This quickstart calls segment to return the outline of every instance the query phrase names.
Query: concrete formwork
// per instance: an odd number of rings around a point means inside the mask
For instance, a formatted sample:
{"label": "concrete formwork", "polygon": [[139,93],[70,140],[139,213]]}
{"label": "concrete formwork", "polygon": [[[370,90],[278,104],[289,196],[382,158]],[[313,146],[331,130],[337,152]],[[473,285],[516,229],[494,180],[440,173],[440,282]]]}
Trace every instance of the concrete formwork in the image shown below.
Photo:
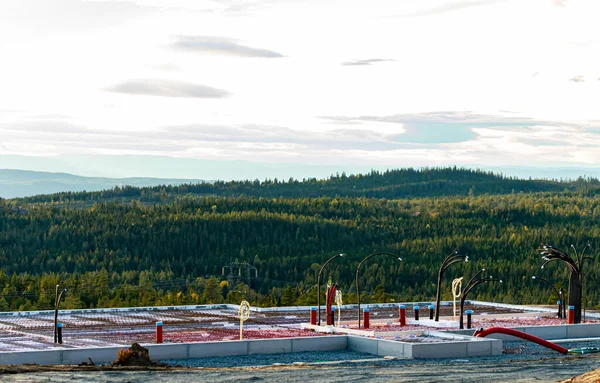
{"label": "concrete formwork", "polygon": [[[548,340],[552,340],[582,338],[589,338],[600,337],[600,323],[590,323],[588,324],[572,324],[548,326],[524,327],[513,327],[512,329],[519,331]],[[506,341],[521,341],[522,339],[509,335],[503,334],[493,334],[488,336],[489,337]],[[476,329],[469,329],[467,330],[458,330],[448,331],[451,333],[465,335],[472,335]]]}
{"label": "concrete formwork", "polygon": [[[277,339],[237,341],[167,344],[151,344],[143,346],[149,349],[150,358],[154,360],[167,360],[196,358],[220,356],[233,356],[257,354],[270,354],[312,351],[346,350],[348,346],[347,336],[329,336],[327,337],[288,338]],[[124,347],[97,347],[99,348],[71,349],[58,349],[38,351],[0,352],[0,364],[77,364],[91,360],[95,363],[107,363],[115,360],[118,352]]]}

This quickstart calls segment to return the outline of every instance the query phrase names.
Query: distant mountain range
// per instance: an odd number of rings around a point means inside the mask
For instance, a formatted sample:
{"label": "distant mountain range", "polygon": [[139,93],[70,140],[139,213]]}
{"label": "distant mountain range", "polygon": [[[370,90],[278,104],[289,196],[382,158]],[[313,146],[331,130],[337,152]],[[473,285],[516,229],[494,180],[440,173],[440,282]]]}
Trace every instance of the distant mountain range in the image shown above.
{"label": "distant mountain range", "polygon": [[0,169],[0,198],[12,198],[64,192],[97,191],[111,189],[117,186],[126,186],[147,187],[161,185],[177,185],[185,183],[195,183],[202,182],[202,180],[178,179],[156,178],[137,177],[125,178],[84,177],[66,173],[56,173],[7,169]]}
{"label": "distant mountain range", "polygon": [[[98,154],[78,155],[61,155],[41,157],[6,154],[0,154],[0,169],[16,169],[56,173],[65,173],[88,177],[122,178],[135,177],[147,177],[165,179],[221,180],[225,181],[253,179],[264,180],[268,178],[286,180],[292,177],[299,180],[306,178],[324,179],[337,173],[356,174],[366,174],[373,170],[382,171],[408,166],[400,162],[385,164],[357,163],[326,163],[320,164],[281,162],[273,163],[238,160],[199,159],[149,155],[102,155]],[[461,167],[489,171],[509,177],[563,180],[576,179],[580,176],[600,178],[600,166],[578,167],[558,167],[498,166],[475,164],[456,164]]]}
{"label": "distant mountain range", "polygon": [[[195,184],[204,180],[234,181],[229,185],[215,189],[204,187],[202,192],[231,195],[242,193],[247,195],[294,196],[334,195],[367,196],[394,198],[409,196],[460,195],[473,186],[476,194],[487,193],[500,194],[512,191],[556,191],[564,188],[573,189],[572,181],[580,177],[600,179],[600,167],[580,168],[545,168],[478,166],[464,166],[459,169],[477,169],[476,174],[460,172],[427,172],[427,168],[422,168],[422,173],[407,172],[393,173],[400,166],[367,166],[324,164],[320,166],[288,163],[258,163],[243,161],[206,160],[157,156],[99,155],[65,155],[46,157],[37,157],[13,155],[0,155],[0,198],[24,197],[65,192],[91,192],[111,189],[117,186],[151,187],[163,185]],[[317,185],[312,182],[290,185],[268,186],[266,190],[261,187],[255,190],[244,183],[234,182],[245,180],[260,181],[277,180],[326,180],[332,178],[331,182]],[[387,175],[382,178],[351,178],[343,181],[343,188],[335,178],[339,174],[370,174],[375,171]],[[516,182],[517,179],[540,181],[526,184]],[[418,183],[428,183],[427,187],[414,188]],[[513,178],[509,183],[505,178]]]}

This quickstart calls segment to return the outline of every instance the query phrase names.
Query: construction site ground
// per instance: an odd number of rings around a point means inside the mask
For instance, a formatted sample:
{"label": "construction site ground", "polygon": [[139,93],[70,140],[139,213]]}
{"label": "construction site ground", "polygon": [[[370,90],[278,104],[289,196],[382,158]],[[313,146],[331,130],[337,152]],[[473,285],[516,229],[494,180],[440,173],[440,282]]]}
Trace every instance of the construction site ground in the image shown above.
{"label": "construction site ground", "polygon": [[[294,383],[319,382],[414,382],[556,382],[566,380],[595,369],[600,365],[599,354],[572,356],[563,356],[534,344],[517,342],[505,344],[506,353],[501,356],[463,359],[437,359],[423,360],[401,359],[390,360],[346,351],[320,352],[234,357],[208,358],[187,361],[187,365],[182,367],[153,369],[126,368],[118,369],[107,369],[102,367],[52,366],[21,366],[18,373],[0,373],[0,382],[33,383],[56,383],[68,381],[86,382],[141,383],[156,381],[167,383],[183,383],[206,382],[222,383],[237,382],[289,382]],[[568,347],[599,346],[596,342],[567,344]]]}
{"label": "construction site ground", "polygon": [[[155,343],[156,322],[163,321],[164,343],[223,341],[239,339],[239,320],[237,310],[230,308],[195,309],[173,307],[168,309],[154,310],[125,310],[109,312],[73,312],[60,313],[59,322],[63,324],[63,345],[53,344],[53,328],[54,318],[51,313],[33,313],[29,315],[0,315],[0,351],[29,351],[49,349],[57,347],[70,348],[100,347],[107,346],[127,346],[133,343]],[[325,336],[326,334],[301,329],[299,324],[309,322],[309,311],[300,311],[291,310],[253,312],[244,324],[244,339],[262,339],[307,336]],[[510,327],[532,325],[563,324],[565,320],[552,317],[551,313],[536,315],[519,310],[479,305],[470,305],[465,308],[474,310],[473,327],[484,327],[497,326]],[[418,324],[412,324],[401,327],[398,321],[399,315],[397,307],[371,307],[371,316],[372,328],[379,332],[392,331],[426,330],[432,328]],[[341,310],[343,326],[350,328],[357,328],[356,320],[358,315],[355,309]],[[452,313],[452,306],[441,306],[441,317],[449,317]],[[407,318],[414,318],[414,313],[412,307],[407,307]],[[421,319],[428,318],[428,311],[421,309]],[[325,316],[323,312],[321,321],[325,324]]]}

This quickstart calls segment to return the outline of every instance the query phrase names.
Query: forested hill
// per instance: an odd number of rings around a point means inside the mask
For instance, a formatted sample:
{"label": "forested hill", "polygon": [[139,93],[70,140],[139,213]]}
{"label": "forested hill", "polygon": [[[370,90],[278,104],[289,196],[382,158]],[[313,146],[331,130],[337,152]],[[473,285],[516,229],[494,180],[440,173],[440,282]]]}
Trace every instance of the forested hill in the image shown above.
{"label": "forested hill", "polygon": [[[334,254],[345,253],[328,267],[324,278],[338,282],[346,303],[355,302],[354,281],[357,264],[372,252],[389,251],[403,258],[402,263],[389,256],[370,260],[361,269],[362,302],[433,299],[437,271],[444,256],[456,250],[469,256],[468,264],[455,265],[446,274],[445,300],[450,298],[448,281],[460,276],[468,278],[483,267],[504,280],[503,285],[483,284],[469,297],[509,303],[546,303],[557,299],[544,287],[530,277],[538,273],[562,287],[568,283],[568,269],[557,262],[540,271],[540,258],[534,249],[542,242],[565,248],[590,244],[592,249],[600,248],[600,197],[598,179],[581,179],[571,182],[517,180],[477,171],[458,169],[406,169],[356,176],[337,175],[326,180],[238,182],[147,188],[117,188],[104,192],[59,194],[19,200],[0,200],[0,310],[52,309],[56,283],[68,288],[64,308],[73,308],[212,303],[249,301],[253,305],[314,305],[316,301],[316,275],[321,265]],[[600,301],[600,263],[591,261],[585,265],[585,305],[596,306]],[[224,274],[235,260],[256,266],[257,277],[241,281],[237,272],[229,282]],[[587,253],[597,259],[597,249]]]}
{"label": "forested hill", "polygon": [[[444,197],[395,200],[337,197],[274,199],[247,197],[181,197],[167,204],[99,202],[90,207],[65,207],[53,204],[16,206],[10,201],[0,201],[0,310],[51,309],[56,283],[69,289],[64,308],[186,304],[250,301],[252,305],[314,305],[316,301],[316,276],[320,266],[333,254],[344,253],[344,257],[329,265],[323,279],[332,278],[344,292],[344,303],[355,302],[354,281],[357,264],[369,254],[386,250],[403,258],[402,262],[386,256],[370,260],[361,270],[362,301],[421,300],[434,298],[437,270],[444,256],[456,250],[469,256],[469,263],[454,266],[446,272],[444,298],[450,298],[449,282],[460,275],[468,278],[482,267],[504,280],[503,284],[482,284],[469,297],[509,303],[546,303],[555,299],[548,288],[531,279],[536,273],[564,287],[568,282],[567,266],[556,261],[541,271],[541,258],[534,250],[542,242],[566,249],[573,243],[578,249],[589,243],[592,249],[587,254],[597,259],[600,245],[600,197],[587,197],[574,193],[526,193],[495,196]],[[239,279],[230,284],[221,273],[235,260],[250,262],[257,268],[257,278],[252,278],[250,286],[240,285]],[[600,302],[598,283],[600,268],[598,261],[585,264],[586,302],[594,306]]]}
{"label": "forested hill", "polygon": [[596,179],[586,179],[580,178],[574,181],[540,180],[524,180],[477,170],[455,168],[396,169],[383,172],[373,171],[368,174],[347,175],[343,173],[334,175],[326,179],[317,179],[313,178],[300,180],[290,179],[286,180],[270,179],[262,181],[256,180],[186,184],[175,186],[135,187],[129,186],[119,187],[99,192],[69,192],[25,198],[23,201],[32,203],[41,202],[81,201],[89,203],[99,201],[123,201],[129,199],[139,200],[143,202],[163,202],[185,195],[209,195],[230,197],[245,196],[275,198],[336,197],[334,196],[396,199],[400,198],[477,195],[489,194],[493,195],[516,193],[577,191],[594,196],[600,189],[600,182]]}

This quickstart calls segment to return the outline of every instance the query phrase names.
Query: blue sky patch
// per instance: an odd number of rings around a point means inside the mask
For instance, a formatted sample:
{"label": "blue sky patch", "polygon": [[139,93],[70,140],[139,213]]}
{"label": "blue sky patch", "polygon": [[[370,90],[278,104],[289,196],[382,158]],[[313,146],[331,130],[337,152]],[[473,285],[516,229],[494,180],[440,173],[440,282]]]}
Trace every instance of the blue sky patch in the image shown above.
{"label": "blue sky patch", "polygon": [[404,125],[408,132],[398,137],[398,141],[403,142],[408,142],[426,144],[455,143],[475,139],[477,135],[472,129],[471,125],[467,126],[456,124],[451,124],[440,122],[425,121],[421,122],[411,122]]}

